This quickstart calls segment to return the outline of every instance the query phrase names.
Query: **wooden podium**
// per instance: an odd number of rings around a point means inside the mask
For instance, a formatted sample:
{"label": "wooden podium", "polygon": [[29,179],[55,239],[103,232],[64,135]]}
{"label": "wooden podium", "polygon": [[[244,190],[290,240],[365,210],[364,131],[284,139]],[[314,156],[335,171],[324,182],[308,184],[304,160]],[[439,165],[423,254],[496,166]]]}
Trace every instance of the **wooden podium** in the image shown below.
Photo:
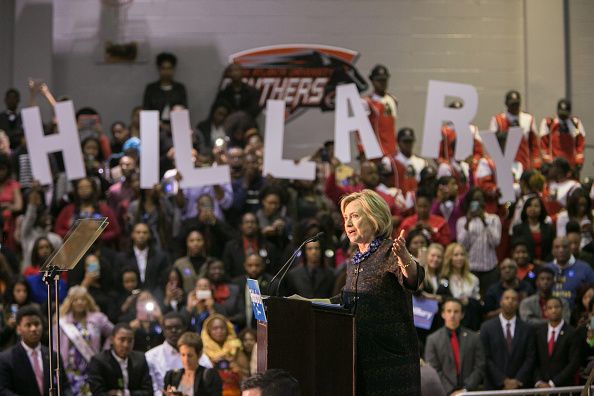
{"label": "wooden podium", "polygon": [[306,301],[270,297],[264,301],[268,323],[258,323],[257,336],[258,348],[257,352],[258,373],[273,368],[284,368],[299,380],[303,396],[348,395],[355,395],[355,370],[356,332],[354,316],[345,310],[320,306]]}

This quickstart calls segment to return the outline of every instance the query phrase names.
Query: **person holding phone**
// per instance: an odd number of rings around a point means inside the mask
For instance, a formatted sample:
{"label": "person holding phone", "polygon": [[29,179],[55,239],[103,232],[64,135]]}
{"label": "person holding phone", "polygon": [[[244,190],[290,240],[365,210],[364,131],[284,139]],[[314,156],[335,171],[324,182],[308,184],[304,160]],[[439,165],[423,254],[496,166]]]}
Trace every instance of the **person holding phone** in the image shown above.
{"label": "person holding phone", "polygon": [[177,343],[183,368],[169,371],[165,374],[163,394],[167,396],[218,396],[222,395],[222,382],[216,370],[199,365],[199,359],[202,354],[203,348],[203,344],[200,335],[193,332],[187,332],[182,334]]}
{"label": "person holding phone", "polygon": [[210,280],[207,278],[201,278],[196,281],[195,289],[192,292],[188,293],[185,311],[182,311],[186,317],[190,329],[199,332],[202,330],[203,324],[208,317],[215,314],[219,314],[226,315],[227,313],[223,306],[215,302],[212,291],[212,286]]}
{"label": "person holding phone", "polygon": [[485,197],[483,191],[479,188],[475,187],[469,191],[462,204],[462,210],[465,215],[458,220],[456,225],[458,242],[466,249],[472,273],[478,277],[480,284],[481,295],[483,295],[490,285],[497,282],[498,277],[497,266],[498,262],[496,250],[500,243],[502,226],[499,216],[485,212]]}

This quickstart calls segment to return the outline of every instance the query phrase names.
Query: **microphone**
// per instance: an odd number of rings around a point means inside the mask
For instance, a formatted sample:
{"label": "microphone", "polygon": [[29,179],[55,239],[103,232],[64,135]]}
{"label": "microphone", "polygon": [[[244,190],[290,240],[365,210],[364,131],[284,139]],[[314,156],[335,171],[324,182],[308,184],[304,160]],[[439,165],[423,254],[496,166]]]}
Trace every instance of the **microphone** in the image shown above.
{"label": "microphone", "polygon": [[305,244],[312,242],[317,241],[324,235],[324,232],[319,232],[314,236],[307,239],[296,249],[287,261],[281,268],[274,276],[270,282],[268,287],[271,287],[276,278],[281,275],[276,287],[275,291],[274,296],[278,296],[280,285],[285,276],[291,267],[297,255]]}

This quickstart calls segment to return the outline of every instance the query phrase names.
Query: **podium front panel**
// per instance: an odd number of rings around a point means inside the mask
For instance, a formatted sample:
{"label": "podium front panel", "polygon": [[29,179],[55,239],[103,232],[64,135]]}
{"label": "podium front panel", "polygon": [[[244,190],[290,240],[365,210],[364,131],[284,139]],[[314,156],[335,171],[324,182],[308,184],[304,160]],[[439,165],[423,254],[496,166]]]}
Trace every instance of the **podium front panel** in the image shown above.
{"label": "podium front panel", "polygon": [[356,347],[354,318],[351,314],[341,311],[319,308],[306,301],[270,298],[265,301],[267,312],[267,324],[258,323],[258,373],[273,368],[282,368],[287,370],[299,380],[303,395],[355,395],[355,353]]}

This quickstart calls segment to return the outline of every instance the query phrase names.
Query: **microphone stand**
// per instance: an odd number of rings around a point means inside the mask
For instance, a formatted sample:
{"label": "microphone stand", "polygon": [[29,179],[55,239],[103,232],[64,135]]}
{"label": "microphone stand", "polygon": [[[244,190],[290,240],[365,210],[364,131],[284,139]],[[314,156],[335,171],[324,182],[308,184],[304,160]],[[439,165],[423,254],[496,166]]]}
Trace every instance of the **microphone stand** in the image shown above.
{"label": "microphone stand", "polygon": [[271,280],[269,285],[272,286],[273,283],[278,276],[281,275],[278,281],[275,291],[274,296],[277,297],[279,292],[280,286],[285,276],[291,267],[295,259],[298,255],[305,244],[318,240],[323,234],[323,231],[314,236],[307,239],[295,250],[291,256]]}
{"label": "microphone stand", "polygon": [[[48,305],[47,309],[49,325],[48,327],[49,349],[49,395],[54,396],[54,395],[61,396],[61,391],[60,342],[59,329],[60,324],[59,309],[59,285],[60,273],[66,271],[54,265],[52,265],[45,270],[43,276],[43,281],[47,287],[47,299]],[[51,312],[52,310],[52,294],[51,292],[52,284],[53,282],[54,294],[54,302],[56,307],[55,311],[56,317],[56,323],[55,334],[53,329]],[[53,340],[55,335],[56,341],[57,357],[55,367],[55,369],[53,364],[54,354]],[[54,385],[54,374],[55,376],[55,388]]]}

